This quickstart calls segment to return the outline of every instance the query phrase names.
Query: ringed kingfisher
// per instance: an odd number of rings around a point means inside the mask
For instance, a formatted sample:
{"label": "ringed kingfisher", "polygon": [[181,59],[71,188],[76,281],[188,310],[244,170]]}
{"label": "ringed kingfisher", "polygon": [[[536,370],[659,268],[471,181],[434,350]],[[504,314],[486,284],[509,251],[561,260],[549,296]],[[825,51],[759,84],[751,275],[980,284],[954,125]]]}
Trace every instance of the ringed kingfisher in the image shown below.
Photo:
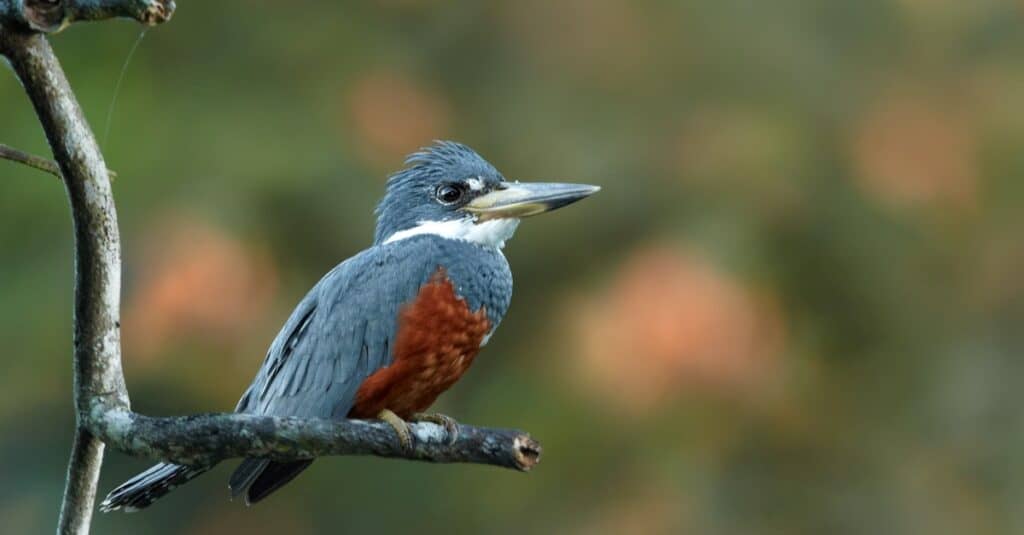
{"label": "ringed kingfisher", "polygon": [[[560,208],[599,191],[594,185],[508,181],[489,163],[466,145],[444,140],[407,157],[405,168],[389,177],[384,197],[376,208],[377,222],[373,245],[336,266],[307,293],[276,336],[256,376],[237,404],[235,412],[261,415],[340,419],[378,418],[392,425],[404,447],[411,447],[412,436],[405,422],[427,420],[444,425],[452,438],[458,427],[449,416],[425,413],[438,396],[452,386],[471,365],[480,348],[487,343],[508,309],[512,292],[512,275],[502,249],[523,218]],[[159,463],[112,490],[101,505],[102,511],[141,509],[211,468]],[[313,460],[283,462],[248,457],[237,468],[228,481],[232,497],[243,495],[247,504],[257,503],[299,475]]]}

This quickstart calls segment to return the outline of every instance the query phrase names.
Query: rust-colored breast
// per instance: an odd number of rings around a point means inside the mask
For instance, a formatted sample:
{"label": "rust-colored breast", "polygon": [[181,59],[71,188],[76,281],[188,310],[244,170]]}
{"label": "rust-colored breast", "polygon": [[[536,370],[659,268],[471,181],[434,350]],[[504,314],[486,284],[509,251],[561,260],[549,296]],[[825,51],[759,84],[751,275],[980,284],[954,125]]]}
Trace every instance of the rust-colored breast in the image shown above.
{"label": "rust-colored breast", "polygon": [[348,416],[354,418],[373,418],[383,409],[389,409],[402,418],[408,418],[414,413],[426,410],[440,394],[452,386],[469,367],[480,348],[481,342],[490,329],[490,323],[484,308],[472,313],[466,301],[457,296],[453,286],[443,269],[439,269],[427,284],[421,288],[416,298],[405,306],[400,313],[392,364],[375,372],[363,382],[356,394],[354,405]]}

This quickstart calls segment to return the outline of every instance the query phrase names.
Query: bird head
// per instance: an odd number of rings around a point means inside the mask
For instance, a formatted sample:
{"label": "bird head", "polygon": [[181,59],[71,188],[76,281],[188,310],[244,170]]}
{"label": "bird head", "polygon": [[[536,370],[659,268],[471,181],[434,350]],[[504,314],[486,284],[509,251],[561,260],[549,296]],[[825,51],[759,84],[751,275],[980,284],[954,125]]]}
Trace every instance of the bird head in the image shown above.
{"label": "bird head", "polygon": [[388,178],[386,193],[376,209],[378,220],[374,243],[382,244],[421,234],[434,234],[453,239],[460,239],[500,248],[511,237],[522,218],[550,211],[570,204],[599,191],[600,187],[582,184],[509,182],[489,163],[467,146],[452,141],[441,141],[409,156],[406,161],[406,168]]}

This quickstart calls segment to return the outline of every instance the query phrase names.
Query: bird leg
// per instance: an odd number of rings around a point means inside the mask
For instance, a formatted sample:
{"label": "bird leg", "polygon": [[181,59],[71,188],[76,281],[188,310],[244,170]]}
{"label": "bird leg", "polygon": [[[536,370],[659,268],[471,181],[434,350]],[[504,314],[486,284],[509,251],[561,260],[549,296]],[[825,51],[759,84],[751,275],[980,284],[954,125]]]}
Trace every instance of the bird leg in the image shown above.
{"label": "bird leg", "polygon": [[389,424],[394,430],[398,436],[402,448],[407,451],[412,451],[412,434],[406,421],[390,410],[384,409],[378,413],[377,418]]}
{"label": "bird leg", "polygon": [[413,435],[408,426],[408,422],[429,422],[439,425],[445,429],[448,445],[455,444],[459,434],[459,426],[457,421],[451,417],[438,413],[414,413],[407,422],[392,411],[385,408],[378,413],[377,418],[389,424],[394,430],[398,436],[400,443],[405,450],[411,451],[413,446]]}
{"label": "bird leg", "polygon": [[459,430],[458,422],[453,417],[438,413],[414,413],[409,421],[417,422],[422,421],[434,423],[443,427],[446,431],[449,445],[454,444],[458,438]]}

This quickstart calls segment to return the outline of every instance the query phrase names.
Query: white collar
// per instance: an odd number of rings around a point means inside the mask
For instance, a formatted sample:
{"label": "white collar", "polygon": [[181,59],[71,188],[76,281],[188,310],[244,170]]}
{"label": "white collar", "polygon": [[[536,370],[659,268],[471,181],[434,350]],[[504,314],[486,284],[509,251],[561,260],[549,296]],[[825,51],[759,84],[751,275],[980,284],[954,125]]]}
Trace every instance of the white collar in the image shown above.
{"label": "white collar", "polygon": [[417,226],[396,232],[391,235],[382,243],[386,244],[418,235],[428,234],[450,239],[460,240],[501,249],[507,240],[512,237],[520,221],[514,218],[504,218],[491,220],[478,223],[471,218],[442,221],[419,221]]}

